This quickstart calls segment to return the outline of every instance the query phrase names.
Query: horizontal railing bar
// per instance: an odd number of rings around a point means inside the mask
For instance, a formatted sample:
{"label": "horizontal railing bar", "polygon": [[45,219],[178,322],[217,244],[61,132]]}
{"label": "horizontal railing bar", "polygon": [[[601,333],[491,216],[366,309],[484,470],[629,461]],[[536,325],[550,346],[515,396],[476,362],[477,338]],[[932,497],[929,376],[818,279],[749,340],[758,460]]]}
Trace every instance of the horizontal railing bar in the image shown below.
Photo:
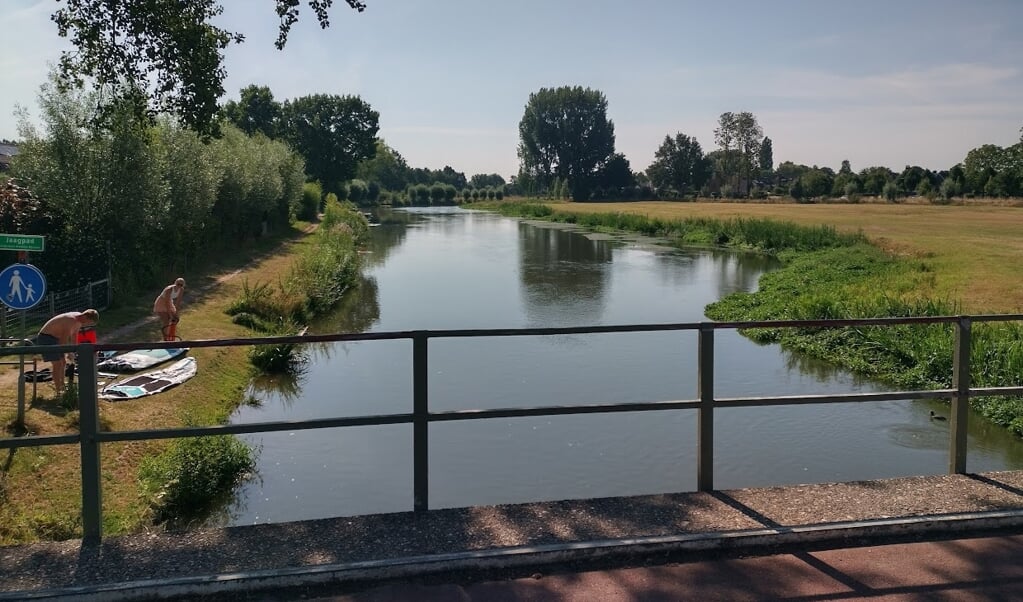
{"label": "horizontal railing bar", "polygon": [[[282,421],[219,425],[171,429],[102,432],[97,435],[97,441],[104,442],[183,438],[189,437],[237,434],[361,426],[374,426],[412,423],[412,413],[328,418],[297,421]],[[429,422],[444,422],[504,418],[656,411],[697,408],[699,400],[674,400],[617,404],[591,404],[575,406],[543,406],[519,408],[501,408],[481,410],[459,410],[429,413]],[[950,397],[954,391],[949,389],[892,392],[737,398],[722,398],[715,400],[715,406],[722,408],[797,405],[824,403],[856,403],[894,400]],[[33,436],[21,438],[0,439],[0,449],[46,446],[79,443],[79,435],[64,435]],[[1023,395],[1023,387],[971,388],[971,394],[1005,395]]]}
{"label": "horizontal railing bar", "polygon": [[[714,329],[786,328],[833,328],[855,326],[915,324],[951,324],[960,320],[961,316],[933,316],[929,317],[902,317],[829,320],[771,320],[767,321],[645,324],[550,328],[513,328],[491,329],[433,330],[333,334],[294,335],[290,336],[178,341],[106,343],[93,345],[96,351],[121,351],[141,348],[164,349],[186,347],[193,348],[256,345],[295,344],[325,342],[343,342],[410,339],[417,335],[433,338],[450,338],[558,335],[698,330],[703,323]],[[72,352],[78,350],[82,345],[34,346],[0,347],[0,356],[38,354],[48,351]],[[968,316],[973,322],[998,321],[1023,321],[1023,314],[993,314],[989,315]]]}
{"label": "horizontal railing bar", "polygon": [[978,395],[988,395],[1009,396],[1018,395],[1023,396],[1023,387],[985,387],[983,388],[973,388],[969,389],[969,393],[971,396]]}
{"label": "horizontal railing bar", "polygon": [[429,422],[441,422],[519,417],[537,417],[563,415],[634,412],[680,409],[689,409],[697,407],[699,402],[695,400],[687,400],[673,401],[641,402],[618,404],[592,404],[573,406],[542,406],[522,408],[509,408],[461,410],[438,412],[430,412],[429,417]]}
{"label": "horizontal railing bar", "polygon": [[939,316],[937,317],[912,317],[818,320],[779,320],[720,322],[710,322],[711,327],[717,329],[784,328],[835,328],[855,326],[870,326],[875,325],[884,326],[918,324],[951,324],[957,322],[959,318],[955,316]]}
{"label": "horizontal railing bar", "polygon": [[244,434],[267,432],[275,432],[357,426],[372,426],[398,424],[408,424],[412,422],[412,414],[394,414],[392,415],[377,415],[354,417],[317,419],[298,421],[282,421],[219,425],[171,429],[102,432],[97,435],[97,441],[104,442],[183,438],[187,437]]}
{"label": "horizontal railing bar", "polygon": [[9,438],[0,438],[0,449],[8,449],[26,447],[40,447],[57,445],[76,444],[80,443],[80,434],[59,435],[39,435]]}
{"label": "horizontal railing bar", "polygon": [[422,331],[430,338],[458,338],[481,337],[530,336],[541,336],[583,334],[593,334],[690,330],[699,330],[700,323],[666,323],[658,324],[611,325],[601,326],[551,328],[519,328]]}
{"label": "horizontal railing bar", "polygon": [[715,407],[720,408],[737,407],[776,406],[836,403],[855,403],[910,399],[950,397],[955,390],[949,389],[883,392],[823,395],[807,395],[772,397],[726,398],[715,399]]}
{"label": "horizontal railing bar", "polygon": [[968,318],[974,322],[994,322],[1017,321],[1023,320],[1023,315],[1019,314],[982,314],[978,315],[961,316]]}

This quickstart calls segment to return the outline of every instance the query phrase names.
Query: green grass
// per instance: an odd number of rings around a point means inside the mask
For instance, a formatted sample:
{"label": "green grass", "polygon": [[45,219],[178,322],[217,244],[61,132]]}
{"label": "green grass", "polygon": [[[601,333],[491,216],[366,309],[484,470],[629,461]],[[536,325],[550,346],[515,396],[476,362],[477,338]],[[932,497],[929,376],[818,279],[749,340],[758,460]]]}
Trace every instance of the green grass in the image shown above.
{"label": "green grass", "polygon": [[[328,311],[337,305],[348,291],[357,285],[361,275],[360,263],[356,245],[368,236],[368,220],[350,202],[343,205],[333,200],[328,202],[320,227],[301,251],[290,274],[275,285],[265,281],[252,284],[247,280],[243,283],[242,295],[226,310],[234,322],[266,335],[277,336],[292,335],[316,316]],[[252,364],[264,373],[288,373],[299,369],[303,363],[300,351],[295,344],[258,345],[250,349],[249,358]]]}
{"label": "green grass", "polygon": [[[567,222],[591,228],[611,228],[667,238],[679,246],[704,244],[769,253],[781,259],[782,268],[763,275],[755,292],[733,294],[706,307],[706,316],[719,321],[810,320],[919,316],[945,316],[963,313],[959,300],[932,296],[939,274],[928,260],[891,253],[868,241],[861,232],[842,232],[825,225],[804,225],[761,218],[734,217],[725,219],[702,217],[671,219],[610,211],[568,212],[537,204],[506,203],[490,206],[505,214]],[[908,389],[950,388],[951,384],[954,333],[951,325],[903,325],[847,328],[761,328],[742,331],[758,342],[781,344],[784,348],[826,361],[865,376]],[[1023,383],[1023,326],[1013,323],[978,323],[973,329],[971,356],[971,379],[974,387],[1019,386]],[[1018,435],[1023,435],[1023,399],[983,398],[972,400],[976,410]]]}

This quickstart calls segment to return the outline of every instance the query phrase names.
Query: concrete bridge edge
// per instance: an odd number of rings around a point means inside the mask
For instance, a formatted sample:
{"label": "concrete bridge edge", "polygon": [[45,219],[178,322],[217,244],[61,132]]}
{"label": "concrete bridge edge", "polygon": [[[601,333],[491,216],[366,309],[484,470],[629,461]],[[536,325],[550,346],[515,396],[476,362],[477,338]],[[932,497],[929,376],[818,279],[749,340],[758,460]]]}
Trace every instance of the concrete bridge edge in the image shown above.
{"label": "concrete bridge edge", "polygon": [[672,562],[727,555],[763,555],[798,550],[875,545],[899,541],[984,536],[1023,530],[1023,509],[883,519],[694,534],[586,541],[534,546],[524,546],[339,564],[332,564],[64,588],[0,593],[0,600],[110,602],[133,600],[169,600],[188,597],[245,595],[276,590],[357,584],[366,587],[402,579],[435,578],[457,574],[464,578],[475,574],[492,578],[504,572],[518,574],[553,568],[591,570],[659,558]]}

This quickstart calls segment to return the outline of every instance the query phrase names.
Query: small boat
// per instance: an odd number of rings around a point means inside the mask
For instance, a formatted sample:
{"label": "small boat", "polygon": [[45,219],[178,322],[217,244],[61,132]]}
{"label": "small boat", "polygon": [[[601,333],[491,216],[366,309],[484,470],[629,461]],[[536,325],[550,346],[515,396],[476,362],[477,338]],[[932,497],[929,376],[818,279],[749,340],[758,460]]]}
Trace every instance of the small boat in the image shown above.
{"label": "small boat", "polygon": [[168,349],[139,349],[105,359],[96,365],[99,370],[115,372],[133,372],[145,369],[181,356],[187,352],[188,348],[170,348]]}
{"label": "small boat", "polygon": [[134,399],[158,393],[177,385],[193,377],[197,371],[197,365],[195,357],[187,357],[159,370],[133,376],[119,382],[105,386],[99,391],[99,397],[104,399],[113,400]]}

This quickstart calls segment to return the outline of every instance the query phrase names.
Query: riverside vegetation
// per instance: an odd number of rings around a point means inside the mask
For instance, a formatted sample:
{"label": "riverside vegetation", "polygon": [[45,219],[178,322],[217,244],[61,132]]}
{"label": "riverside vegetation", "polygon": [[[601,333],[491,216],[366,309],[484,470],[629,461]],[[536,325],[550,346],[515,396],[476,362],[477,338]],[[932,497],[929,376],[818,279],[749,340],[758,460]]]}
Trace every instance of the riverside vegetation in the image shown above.
{"label": "riverside vegetation", "polygon": [[[321,223],[309,242],[299,253],[289,275],[278,280],[276,287],[264,282],[243,282],[242,295],[225,310],[236,323],[252,329],[258,334],[275,336],[295,334],[301,324],[334,307],[351,288],[357,285],[360,269],[356,245],[363,241],[368,231],[367,219],[352,204],[341,205],[334,196],[329,194]],[[234,436],[182,438],[172,442],[166,451],[144,459],[140,467],[139,478],[143,495],[149,499],[157,522],[169,520],[182,521],[199,514],[253,468],[255,451]],[[298,370],[303,360],[297,347],[293,342],[254,346],[249,351],[249,359],[256,368],[265,372],[288,372]]]}
{"label": "riverside vegetation", "polygon": [[[772,254],[780,260],[783,267],[762,276],[757,292],[733,294],[706,307],[707,317],[722,321],[843,319],[877,317],[953,315],[961,312],[961,302],[931,296],[938,275],[926,259],[904,257],[885,251],[860,232],[841,232],[830,226],[810,225],[752,217],[713,218],[705,217],[663,218],[601,209],[600,205],[578,210],[579,205],[553,207],[534,203],[505,203],[484,205],[508,215],[572,223],[591,229],[625,230],[667,239],[679,246],[711,245]],[[747,329],[743,333],[758,342],[773,343],[833,363],[865,376],[905,388],[947,388],[951,386],[953,337],[951,325],[904,325],[827,329]],[[978,323],[973,326],[971,377],[974,387],[1020,386],[1023,375],[1023,336],[1019,323]],[[974,409],[1017,435],[1023,435],[1023,401],[1019,398],[971,398]]]}
{"label": "riverside vegetation", "polygon": [[[248,289],[274,290],[267,307],[281,308],[286,290],[288,303],[297,313],[278,315],[301,320],[328,309],[357,281],[359,262],[356,247],[368,229],[363,216],[350,207],[331,202],[318,229],[312,236],[300,233],[309,225],[298,221],[291,230],[263,239],[255,261],[248,248],[212,267],[205,292],[198,285],[190,294],[181,324],[190,338],[241,338],[253,334],[251,327],[234,322],[225,315],[246,302]],[[135,531],[168,521],[185,522],[221,496],[251,469],[255,452],[235,437],[226,436],[159,441],[120,442],[103,445],[102,460],[104,533],[111,535]],[[79,487],[64,484],[78,482],[79,465],[76,445],[25,449],[10,455],[0,487],[0,546],[40,539],[57,540],[81,536]],[[255,371],[245,347],[192,349],[202,368],[189,384],[160,394],[159,404],[147,399],[101,404],[101,427],[105,430],[130,430],[184,425],[195,426],[223,423],[244,399],[248,383]],[[30,434],[57,434],[75,430],[78,412],[60,405],[59,400],[40,397],[27,411],[26,426]],[[105,328],[148,314],[148,297],[135,308],[123,308],[102,323]],[[159,336],[155,326],[130,334],[130,341]],[[1,410],[5,425],[13,418],[13,402],[4,398]],[[262,282],[276,282],[277,290]]]}

